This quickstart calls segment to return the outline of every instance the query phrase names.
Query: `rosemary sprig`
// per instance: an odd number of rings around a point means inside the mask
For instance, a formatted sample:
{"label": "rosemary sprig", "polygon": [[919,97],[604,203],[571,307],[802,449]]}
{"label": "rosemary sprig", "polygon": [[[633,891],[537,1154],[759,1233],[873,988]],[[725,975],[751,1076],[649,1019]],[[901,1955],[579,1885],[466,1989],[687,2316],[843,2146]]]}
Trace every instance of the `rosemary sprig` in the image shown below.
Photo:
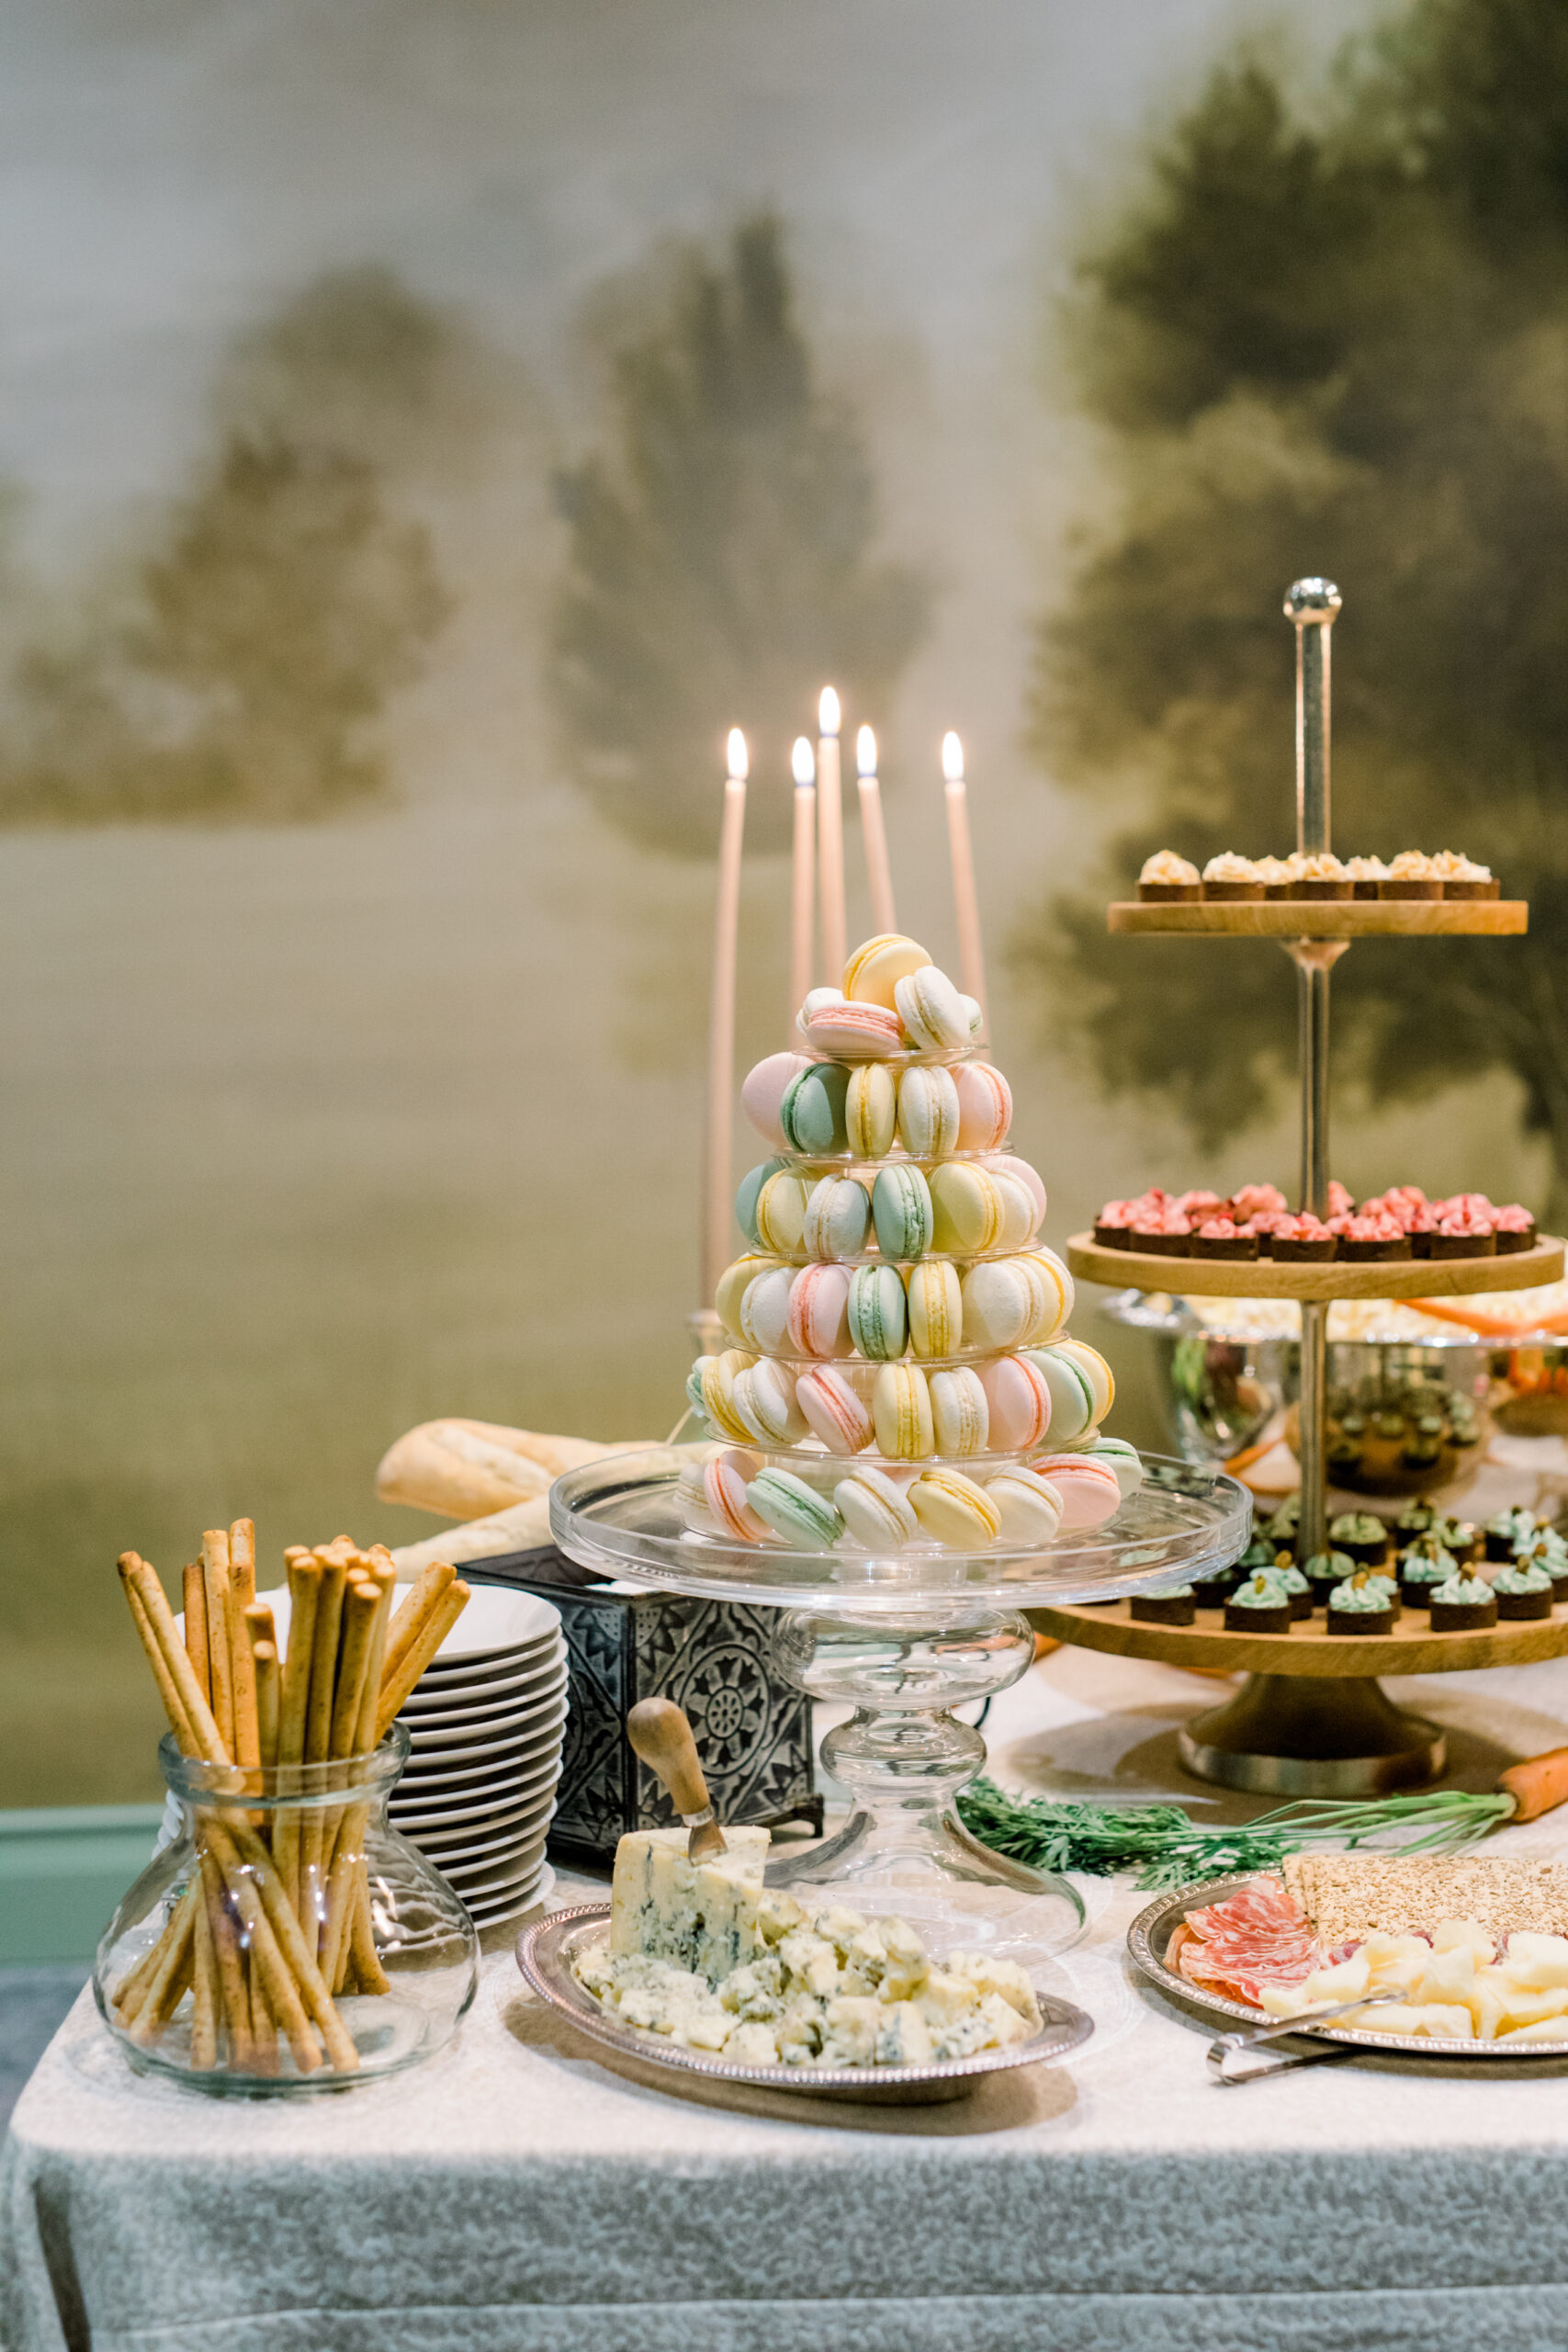
{"label": "rosemary sprig", "polygon": [[1010,1796],[987,1777],[960,1792],[957,1809],[970,1834],[1004,1855],[1037,1868],[1078,1871],[1096,1876],[1134,1870],[1139,1887],[1156,1890],[1229,1872],[1277,1870],[1288,1852],[1329,1843],[1352,1848],[1400,1832],[1394,1842],[1400,1853],[1449,1851],[1472,1843],[1512,1814],[1515,1801],[1508,1795],[1441,1792],[1368,1802],[1303,1801],[1282,1806],[1242,1826],[1201,1826],[1175,1804],[1154,1803],[1125,1807]]}

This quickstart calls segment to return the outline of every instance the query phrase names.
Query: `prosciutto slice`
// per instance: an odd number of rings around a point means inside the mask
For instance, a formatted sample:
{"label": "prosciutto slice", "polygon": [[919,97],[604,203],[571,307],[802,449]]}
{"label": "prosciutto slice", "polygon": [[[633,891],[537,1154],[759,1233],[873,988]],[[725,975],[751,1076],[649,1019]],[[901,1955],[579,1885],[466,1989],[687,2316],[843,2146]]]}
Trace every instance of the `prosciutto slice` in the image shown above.
{"label": "prosciutto slice", "polygon": [[1168,1954],[1179,1973],[1202,1990],[1257,2006],[1260,1985],[1300,1984],[1325,1957],[1303,1909],[1277,1876],[1260,1876],[1221,1903],[1189,1912]]}

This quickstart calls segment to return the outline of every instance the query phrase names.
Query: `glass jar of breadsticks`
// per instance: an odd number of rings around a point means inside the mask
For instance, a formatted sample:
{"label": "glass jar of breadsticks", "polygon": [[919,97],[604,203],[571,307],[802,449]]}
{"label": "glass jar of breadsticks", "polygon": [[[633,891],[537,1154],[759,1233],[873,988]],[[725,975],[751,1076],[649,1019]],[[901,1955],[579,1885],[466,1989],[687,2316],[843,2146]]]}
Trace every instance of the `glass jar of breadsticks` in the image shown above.
{"label": "glass jar of breadsticks", "polygon": [[403,2069],[444,2044],[473,1998],[478,1938],[462,1903],[418,1850],[388,1825],[387,1805],[410,1747],[396,1715],[468,1597],[449,1567],[429,1571],[395,1609],[395,1572],[388,1555],[338,1543],[288,1554],[288,1589],[255,1599],[250,1522],[205,1537],[202,1560],[186,1572],[184,1621],[175,1619],[154,1570],[133,1553],[119,1561],[121,1581],[171,1723],[159,1757],[181,1826],[122,1901],[99,1946],[94,1983],[99,2011],[137,2067],[175,2075],[209,2091],[254,2096],[333,2089]]}

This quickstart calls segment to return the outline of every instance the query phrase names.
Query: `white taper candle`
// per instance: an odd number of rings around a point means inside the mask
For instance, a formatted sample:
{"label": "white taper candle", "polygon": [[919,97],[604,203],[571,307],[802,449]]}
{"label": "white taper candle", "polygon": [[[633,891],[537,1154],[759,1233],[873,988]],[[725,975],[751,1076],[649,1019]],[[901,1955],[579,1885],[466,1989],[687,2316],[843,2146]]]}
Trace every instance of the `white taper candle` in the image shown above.
{"label": "white taper candle", "polygon": [[823,952],[826,982],[830,985],[840,985],[847,955],[840,753],[840,707],[837,692],[830,686],[824,688],[819,700],[819,736],[818,751],[818,820]]}
{"label": "white taper candle", "polygon": [[787,1016],[786,1045],[798,1048],[799,1036],[795,1025],[795,1016],[813,984],[812,966],[814,937],[816,839],[816,766],[810,741],[804,735],[795,741],[792,757],[794,781],[794,839],[791,922],[790,1000]]}
{"label": "white taper candle", "polygon": [[969,827],[963,748],[957,733],[950,731],[943,738],[942,752],[945,786],[952,872],[963,988],[978,1001],[984,1012],[987,1010],[979,918]]}
{"label": "white taper candle", "polygon": [[705,1162],[700,1245],[701,1295],[704,1306],[713,1303],[719,1276],[728,1261],[732,1184],[733,1079],[739,905],[748,769],[748,751],[741,729],[730,731],[719,854],[711,1004]]}
{"label": "white taper candle", "polygon": [[873,729],[863,725],[857,734],[857,762],[858,787],[874,930],[880,934],[897,932],[897,919],[877,772],[877,744]]}

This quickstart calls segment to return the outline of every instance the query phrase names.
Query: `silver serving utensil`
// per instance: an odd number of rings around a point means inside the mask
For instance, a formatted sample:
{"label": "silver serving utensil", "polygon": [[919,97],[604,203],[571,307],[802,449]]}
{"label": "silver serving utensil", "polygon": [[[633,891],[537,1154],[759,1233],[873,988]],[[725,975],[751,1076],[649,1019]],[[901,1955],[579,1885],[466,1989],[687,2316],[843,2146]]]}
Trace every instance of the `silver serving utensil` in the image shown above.
{"label": "silver serving utensil", "polygon": [[1389,1987],[1327,2008],[1278,2020],[1259,2029],[1222,2034],[1209,2046],[1207,2063],[1211,2077],[1221,2086],[1229,2087],[1276,2075],[1292,2069],[1353,2054],[1353,2046],[1331,2043],[1304,2052],[1290,2054],[1230,2072],[1231,2060],[1267,2043],[1303,2030],[1306,2027],[1327,2023],[1380,2004],[1406,1999],[1406,1993]]}
{"label": "silver serving utensil", "polygon": [[690,1723],[678,1704],[654,1696],[634,1705],[626,1719],[627,1736],[636,1753],[662,1781],[689,1832],[688,1855],[693,1862],[706,1860],[728,1849],[710,1801]]}

